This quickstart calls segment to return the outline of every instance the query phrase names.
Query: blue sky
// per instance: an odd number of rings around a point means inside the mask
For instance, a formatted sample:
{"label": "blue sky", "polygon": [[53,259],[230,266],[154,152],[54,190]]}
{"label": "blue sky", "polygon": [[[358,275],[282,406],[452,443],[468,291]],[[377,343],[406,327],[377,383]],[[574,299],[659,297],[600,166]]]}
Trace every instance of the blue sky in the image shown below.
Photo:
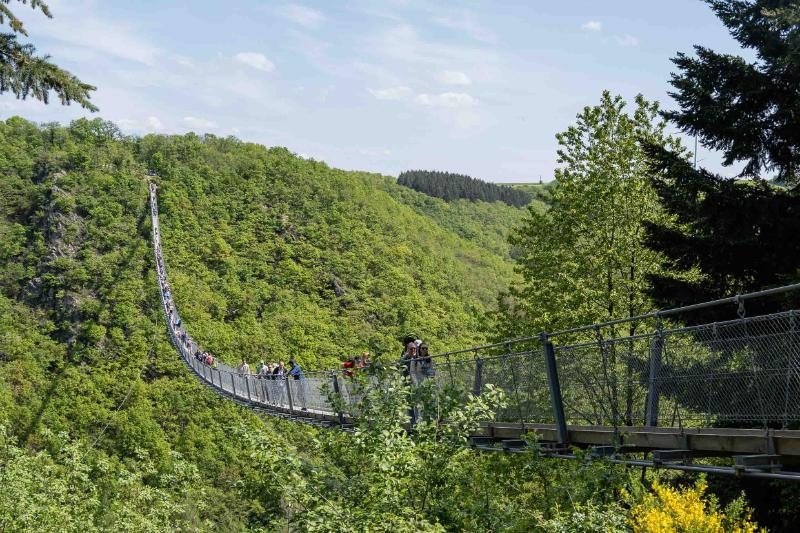
{"label": "blue sky", "polygon": [[[52,21],[17,5],[36,48],[99,89],[92,100],[100,107],[99,117],[114,121],[127,133],[180,133],[192,131],[229,135],[271,146],[280,144],[305,157],[312,157],[346,169],[375,171],[393,175],[410,168],[451,170],[494,181],[549,181],[556,166],[556,133],[565,129],[584,106],[596,103],[605,88],[631,99],[638,92],[671,108],[667,82],[672,68],[669,58],[697,43],[728,52],[739,52],[738,46],[704,3],[698,0],[514,1],[466,1],[434,2],[425,0],[262,2],[253,0],[183,1],[51,0]],[[18,101],[6,93],[0,97],[2,117],[18,114],[34,121],[67,121],[89,114],[78,108]],[[700,150],[701,163],[725,175],[735,175],[735,169],[720,167],[718,155]]]}

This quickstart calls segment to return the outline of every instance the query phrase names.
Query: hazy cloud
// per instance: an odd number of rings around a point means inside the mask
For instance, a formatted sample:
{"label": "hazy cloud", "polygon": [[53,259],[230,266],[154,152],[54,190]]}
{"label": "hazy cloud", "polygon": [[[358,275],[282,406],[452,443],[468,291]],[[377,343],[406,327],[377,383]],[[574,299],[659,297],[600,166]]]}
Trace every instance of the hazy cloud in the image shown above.
{"label": "hazy cloud", "polygon": [[234,56],[234,60],[257,70],[265,72],[272,72],[275,70],[275,66],[267,57],[260,53],[250,52],[240,52]]}
{"label": "hazy cloud", "polygon": [[288,20],[309,29],[317,29],[323,23],[325,18],[322,12],[308,7],[297,4],[290,4],[282,7],[279,11],[282,16]]}
{"label": "hazy cloud", "polygon": [[201,118],[191,116],[187,116],[182,119],[186,125],[193,129],[205,130],[216,129],[218,126],[216,122],[209,120]]}
{"label": "hazy cloud", "polygon": [[496,42],[496,36],[494,32],[488,29],[478,22],[477,18],[470,12],[466,11],[454,16],[445,16],[432,19],[434,22],[444,27],[462,32],[477,40],[485,42]]}
{"label": "hazy cloud", "polygon": [[626,47],[634,47],[639,45],[639,40],[637,37],[627,34],[620,36],[615,36],[614,38],[619,46]]}
{"label": "hazy cloud", "polygon": [[384,89],[372,90],[374,89],[367,89],[377,100],[404,100],[410,97],[414,93],[409,87],[403,86],[397,86]]}
{"label": "hazy cloud", "polygon": [[457,108],[465,108],[477,106],[478,101],[469,94],[465,93],[446,92],[438,94],[431,94],[423,93],[418,95],[415,100],[416,102],[426,106],[436,107]]}
{"label": "hazy cloud", "polygon": [[161,120],[156,116],[152,115],[142,119],[119,119],[115,122],[123,131],[130,131],[138,133],[155,133],[163,131],[165,127]]}
{"label": "hazy cloud", "polygon": [[81,15],[66,9],[59,13],[59,17],[43,21],[38,18],[33,18],[26,25],[33,36],[44,36],[96,53],[148,65],[154,65],[159,52],[158,48],[138,36],[128,27],[109,20],[103,20],[90,16]]}
{"label": "hazy cloud", "polygon": [[472,82],[470,78],[464,73],[459,71],[455,71],[445,70],[440,73],[439,77],[439,81],[442,83],[452,85],[470,85]]}
{"label": "hazy cloud", "polygon": [[602,22],[594,20],[591,20],[581,25],[581,29],[585,31],[594,32],[598,32],[602,30]]}

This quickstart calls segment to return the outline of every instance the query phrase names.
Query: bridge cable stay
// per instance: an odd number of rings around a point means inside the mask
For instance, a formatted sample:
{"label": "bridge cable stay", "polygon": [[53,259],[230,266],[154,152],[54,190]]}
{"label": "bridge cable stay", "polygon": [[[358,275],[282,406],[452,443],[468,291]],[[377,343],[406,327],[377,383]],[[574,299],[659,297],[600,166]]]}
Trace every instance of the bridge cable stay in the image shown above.
{"label": "bridge cable stay", "polygon": [[[800,290],[800,283],[742,295],[458,350],[430,356],[438,370],[425,379],[435,380],[435,390],[460,389],[462,399],[479,393],[489,384],[503,389],[513,405],[498,411],[494,420],[482,422],[469,444],[477,450],[537,454],[554,458],[577,459],[574,448],[589,448],[589,457],[619,464],[800,481],[800,472],[789,469],[800,462],[800,344],[797,337],[797,311],[793,309],[756,316],[744,316],[744,302]],[[149,184],[154,254],[162,306],[169,337],[184,364],[204,386],[227,399],[258,412],[320,426],[351,430],[358,418],[353,408],[361,392],[341,377],[338,370],[304,372],[304,379],[262,379],[215,360],[211,365],[199,356],[203,349],[187,332],[169,287],[162,249],[156,183]],[[732,304],[737,307],[737,318],[686,326],[677,321],[677,317]],[[732,465],[695,464],[697,458],[722,455],[732,458]],[[655,330],[638,333],[635,326],[654,319]],[[629,335],[617,336],[612,326],[630,324]],[[649,452],[651,459],[634,459],[631,454]],[[518,382],[526,374],[527,387]]]}

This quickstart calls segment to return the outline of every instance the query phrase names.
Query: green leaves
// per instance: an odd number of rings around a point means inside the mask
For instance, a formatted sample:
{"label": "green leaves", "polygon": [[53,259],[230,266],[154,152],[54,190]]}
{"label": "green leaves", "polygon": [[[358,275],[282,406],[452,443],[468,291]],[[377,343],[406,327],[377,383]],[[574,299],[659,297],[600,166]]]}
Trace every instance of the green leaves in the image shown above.
{"label": "green leaves", "polygon": [[518,249],[517,269],[524,279],[523,285],[511,287],[498,323],[499,337],[515,336],[639,314],[649,309],[649,301],[645,295],[649,276],[659,269],[659,255],[644,246],[643,221],[665,220],[649,180],[643,142],[649,142],[677,147],[677,142],[664,135],[664,124],[658,121],[658,107],[638,95],[632,115],[628,113],[624,99],[605,91],[598,105],[586,108],[565,132],[558,134],[560,167],[556,170],[557,187],[553,190],[553,207],[542,214],[531,209],[528,219],[512,234],[511,243]]}

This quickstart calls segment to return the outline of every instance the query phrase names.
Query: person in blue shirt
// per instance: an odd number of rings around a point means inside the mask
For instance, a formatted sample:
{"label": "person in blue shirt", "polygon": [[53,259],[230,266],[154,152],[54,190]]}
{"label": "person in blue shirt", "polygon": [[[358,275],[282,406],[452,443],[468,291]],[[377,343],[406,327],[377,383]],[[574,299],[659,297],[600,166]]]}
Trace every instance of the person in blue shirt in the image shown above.
{"label": "person in blue shirt", "polygon": [[292,358],[289,361],[289,368],[288,377],[298,382],[295,388],[302,407],[301,411],[307,411],[305,393],[305,377],[299,364]]}

